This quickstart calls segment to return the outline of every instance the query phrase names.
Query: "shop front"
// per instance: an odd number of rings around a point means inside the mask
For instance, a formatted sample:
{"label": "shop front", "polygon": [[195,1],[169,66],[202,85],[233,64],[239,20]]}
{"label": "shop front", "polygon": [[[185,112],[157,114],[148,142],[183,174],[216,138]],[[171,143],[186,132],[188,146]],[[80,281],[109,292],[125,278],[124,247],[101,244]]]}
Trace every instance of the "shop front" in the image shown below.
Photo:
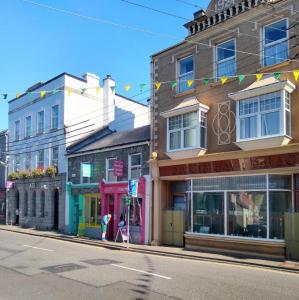
{"label": "shop front", "polygon": [[[189,249],[205,249],[221,251],[256,254],[275,257],[285,257],[286,253],[286,241],[285,243],[287,213],[294,213],[298,208],[298,195],[299,169],[299,153],[295,152],[261,156],[255,156],[213,161],[184,163],[173,166],[159,166],[160,181],[171,183],[171,186],[180,185],[183,179],[186,183],[187,211],[187,221],[186,230],[184,235],[185,247]],[[161,190],[160,195],[168,194]],[[161,183],[162,187],[167,185]]]}
{"label": "shop front", "polygon": [[111,220],[109,223],[107,233],[107,238],[111,240],[116,240],[119,224],[126,226],[129,224],[130,230],[131,242],[134,243],[141,244],[148,243],[148,225],[146,221],[147,210],[149,209],[146,205],[147,200],[146,185],[146,178],[143,176],[138,179],[138,196],[132,199],[128,206],[126,199],[128,196],[128,182],[124,182],[106,183],[105,181],[101,181],[100,186],[100,191],[102,202],[102,207],[101,214],[102,218],[106,214],[111,214],[112,216]]}
{"label": "shop front", "polygon": [[5,224],[6,220],[6,191],[4,190],[0,190],[0,224]]}

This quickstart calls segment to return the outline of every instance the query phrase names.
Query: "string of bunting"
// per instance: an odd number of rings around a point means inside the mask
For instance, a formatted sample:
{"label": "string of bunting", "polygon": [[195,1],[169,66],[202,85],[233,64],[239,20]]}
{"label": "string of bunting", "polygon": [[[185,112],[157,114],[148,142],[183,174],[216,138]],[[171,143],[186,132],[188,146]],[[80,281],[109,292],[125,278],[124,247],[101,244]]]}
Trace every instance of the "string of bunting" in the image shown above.
{"label": "string of bunting", "polygon": [[[283,73],[292,73],[296,82],[299,78],[299,70],[294,70],[292,71],[282,71],[271,73],[243,74],[238,75],[234,76],[223,76],[219,78],[219,82],[220,82],[222,86],[226,84],[230,78],[237,79],[239,83],[242,83],[246,78],[251,76],[255,76],[256,81],[260,81],[265,75],[273,75],[276,80],[280,80]],[[39,97],[42,98],[46,97],[48,95],[53,95],[60,92],[65,91],[62,89],[53,89],[55,90],[48,91],[44,90],[40,91],[32,91],[21,93],[16,93],[15,98],[17,99],[26,94],[30,96],[34,94],[39,94]],[[201,81],[206,87],[211,83],[216,82],[215,78],[199,78],[201,79],[196,79],[180,80],[180,84],[185,81],[188,87],[192,87],[195,81]],[[171,89],[175,90],[178,85],[179,81],[174,80],[174,81],[161,82],[157,81],[154,84],[154,88],[157,92],[161,88],[162,84],[170,84]],[[83,94],[89,89],[95,89],[96,94],[100,94],[104,88],[98,86],[96,87],[89,87],[81,89],[80,93]],[[139,89],[142,94],[147,84],[143,83],[139,83]],[[127,83],[124,87],[124,91],[128,92],[132,89],[132,85]],[[67,88],[66,90],[68,97],[74,92],[71,88]],[[8,99],[8,93],[0,94],[4,100]],[[116,87],[111,87],[113,93]]]}

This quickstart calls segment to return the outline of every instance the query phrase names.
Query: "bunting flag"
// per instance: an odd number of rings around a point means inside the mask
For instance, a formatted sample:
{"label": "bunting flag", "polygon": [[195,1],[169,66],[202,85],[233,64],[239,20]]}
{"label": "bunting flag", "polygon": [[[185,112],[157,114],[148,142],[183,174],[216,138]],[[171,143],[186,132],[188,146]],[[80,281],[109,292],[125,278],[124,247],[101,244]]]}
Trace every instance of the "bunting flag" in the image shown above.
{"label": "bunting flag", "polygon": [[3,94],[3,99],[6,100],[8,96],[8,94]]}
{"label": "bunting flag", "polygon": [[82,88],[81,90],[81,94],[84,94],[86,92],[86,88]]}
{"label": "bunting flag", "polygon": [[293,75],[296,81],[298,81],[299,77],[299,70],[295,70],[294,72],[293,70]]}
{"label": "bunting flag", "polygon": [[187,86],[190,87],[193,85],[194,81],[195,80],[187,80]]}
{"label": "bunting flag", "polygon": [[72,92],[71,88],[67,88],[67,95],[70,96]]}
{"label": "bunting flag", "polygon": [[209,83],[211,81],[207,78],[204,78],[206,79],[203,79],[203,83],[206,87]]}
{"label": "bunting flag", "polygon": [[[96,92],[98,95],[101,91],[102,90],[101,87],[96,87]],[[86,89],[85,88],[85,90],[86,90]]]}
{"label": "bunting flag", "polygon": [[17,99],[22,95],[20,93],[16,93],[16,97]]}
{"label": "bunting flag", "polygon": [[170,84],[172,89],[175,89],[177,86],[177,81],[172,81]]}
{"label": "bunting flag", "polygon": [[223,78],[222,76],[220,80],[222,85],[223,85],[227,82],[228,78],[227,76],[223,76]]}
{"label": "bunting flag", "polygon": [[276,80],[280,80],[281,78],[282,73],[280,72],[276,72],[274,73],[274,77]]}
{"label": "bunting flag", "polygon": [[112,92],[113,94],[115,90],[115,86],[111,86],[113,87],[110,87]]}
{"label": "bunting flag", "polygon": [[264,74],[256,74],[256,80],[259,81],[262,79]]}
{"label": "bunting flag", "polygon": [[34,94],[32,92],[28,92],[28,96],[32,97],[31,96]]}
{"label": "bunting flag", "polygon": [[41,91],[40,94],[41,99],[42,98],[46,96],[46,91]]}
{"label": "bunting flag", "polygon": [[125,86],[125,90],[128,92],[131,88],[131,85],[130,84],[126,84]]}
{"label": "bunting flag", "polygon": [[52,91],[52,95],[53,95],[59,92],[59,91],[61,91],[56,89]]}
{"label": "bunting flag", "polygon": [[155,82],[155,87],[157,91],[159,90],[161,86],[161,82]]}
{"label": "bunting flag", "polygon": [[239,83],[242,83],[240,82],[244,81],[245,77],[245,75],[239,75],[238,78]]}
{"label": "bunting flag", "polygon": [[146,85],[145,83],[141,83],[139,84],[140,92],[144,92],[143,91]]}

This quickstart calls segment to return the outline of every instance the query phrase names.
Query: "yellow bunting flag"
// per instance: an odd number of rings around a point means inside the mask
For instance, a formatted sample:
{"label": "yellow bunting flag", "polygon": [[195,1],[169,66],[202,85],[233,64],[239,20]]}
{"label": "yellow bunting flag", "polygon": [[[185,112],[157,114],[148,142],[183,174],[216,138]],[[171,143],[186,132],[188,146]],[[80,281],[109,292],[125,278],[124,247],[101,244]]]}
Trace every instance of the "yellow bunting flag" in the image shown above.
{"label": "yellow bunting flag", "polygon": [[101,91],[101,87],[96,87],[96,92],[98,95]]}
{"label": "yellow bunting flag", "polygon": [[264,74],[256,74],[256,80],[258,81],[262,79]]}
{"label": "yellow bunting flag", "polygon": [[223,78],[222,76],[220,80],[222,85],[223,85],[227,82],[228,78],[227,76],[223,76]]}
{"label": "yellow bunting flag", "polygon": [[16,98],[19,98],[20,97],[20,93],[16,93]]}
{"label": "yellow bunting flag", "polygon": [[42,98],[46,96],[46,91],[41,91],[40,94],[41,99]]}
{"label": "yellow bunting flag", "polygon": [[130,84],[126,84],[125,86],[125,90],[128,92],[131,88],[131,85]]}
{"label": "yellow bunting flag", "polygon": [[298,81],[299,77],[299,70],[295,70],[294,72],[293,70],[293,75],[296,81]]}
{"label": "yellow bunting flag", "polygon": [[71,88],[68,88],[67,91],[68,96],[70,96],[72,92]]}
{"label": "yellow bunting flag", "polygon": [[155,86],[156,90],[159,90],[161,86],[161,82],[155,82]]}
{"label": "yellow bunting flag", "polygon": [[187,86],[190,87],[193,85],[194,81],[195,80],[187,80]]}

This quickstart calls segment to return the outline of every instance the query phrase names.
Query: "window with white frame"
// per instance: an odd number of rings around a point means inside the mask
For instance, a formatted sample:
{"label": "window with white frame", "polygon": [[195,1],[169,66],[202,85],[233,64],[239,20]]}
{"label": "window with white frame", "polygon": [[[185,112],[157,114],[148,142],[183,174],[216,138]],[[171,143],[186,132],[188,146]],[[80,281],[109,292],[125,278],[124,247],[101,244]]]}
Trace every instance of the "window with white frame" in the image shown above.
{"label": "window with white frame", "polygon": [[138,180],[141,176],[141,153],[135,153],[137,154],[133,154],[129,155],[129,179],[134,179]]}
{"label": "window with white frame", "polygon": [[43,169],[44,167],[44,149],[40,149],[42,150],[38,150],[37,155],[38,153],[37,162],[37,167]]}
{"label": "window with white frame", "polygon": [[15,139],[17,142],[20,138],[20,122],[19,120],[15,122]]}
{"label": "window with white frame", "polygon": [[117,176],[114,176],[114,161],[117,159],[115,158],[107,158],[106,161],[106,180],[109,182],[116,182],[117,180]]}
{"label": "window with white frame", "polygon": [[206,148],[206,113],[201,111],[195,111],[187,113],[170,117],[168,119],[168,151],[180,150],[196,148]]}
{"label": "window with white frame", "polygon": [[51,165],[56,167],[58,166],[59,150],[59,146],[54,146],[52,149],[52,156]]}
{"label": "window with white frame", "polygon": [[25,136],[26,138],[31,137],[32,131],[32,120],[31,116],[27,116],[29,117],[26,117],[25,124]]}
{"label": "window with white frame", "polygon": [[236,73],[236,44],[234,39],[227,41],[216,46],[216,75],[217,79],[218,79],[224,76],[234,76]]}
{"label": "window with white frame", "polygon": [[38,111],[37,120],[37,133],[40,134],[44,132],[44,111],[40,111],[39,113]]}
{"label": "window with white frame", "polygon": [[16,154],[14,158],[14,170],[15,172],[19,172],[20,170],[20,155],[18,154]]}
{"label": "window with white frame", "polygon": [[31,170],[31,152],[27,152],[29,153],[26,153],[25,158],[25,169],[27,170]]}
{"label": "window with white frame", "polygon": [[188,57],[178,60],[178,83],[179,81],[178,88],[178,92],[183,92],[188,90],[192,88],[192,85],[189,86],[188,84],[188,80],[194,80],[194,60],[193,56],[188,56]]}
{"label": "window with white frame", "polygon": [[280,91],[259,96],[239,101],[238,106],[239,107],[238,112],[239,140],[244,140],[267,137],[282,135],[291,135],[291,130],[290,126],[291,122],[290,111],[290,94],[286,91]]}
{"label": "window with white frame", "polygon": [[52,107],[52,119],[51,126],[52,124],[52,129],[57,129],[59,125],[59,107],[60,106],[56,105]]}
{"label": "window with white frame", "polygon": [[264,50],[263,53],[263,66],[267,66],[279,63],[288,59],[289,50],[288,35],[288,19],[284,19],[277,22],[264,26],[263,33]]}
{"label": "window with white frame", "polygon": [[82,162],[81,165],[81,182],[82,184],[91,183],[91,178],[93,174],[93,165],[89,161],[87,162]]}

